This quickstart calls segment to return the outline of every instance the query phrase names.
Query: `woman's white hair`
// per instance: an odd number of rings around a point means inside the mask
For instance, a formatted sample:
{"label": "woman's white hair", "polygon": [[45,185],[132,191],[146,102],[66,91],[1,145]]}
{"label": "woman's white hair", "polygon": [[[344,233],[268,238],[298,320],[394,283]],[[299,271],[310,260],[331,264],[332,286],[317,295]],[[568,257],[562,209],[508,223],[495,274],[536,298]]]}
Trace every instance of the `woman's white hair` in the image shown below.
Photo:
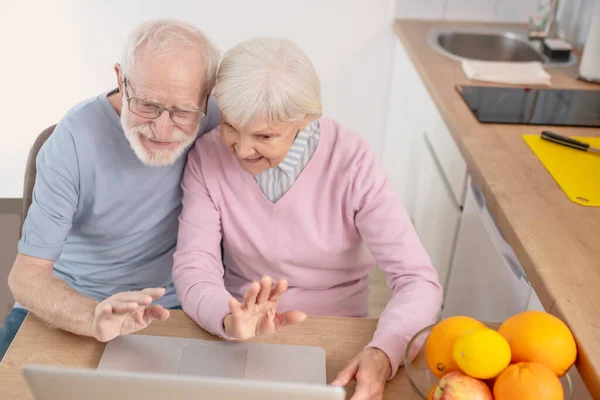
{"label": "woman's white hair", "polygon": [[257,123],[276,124],[303,120],[308,116],[315,120],[322,115],[322,109],[319,78],[311,62],[298,45],[288,39],[268,37],[250,39],[236,45],[225,53],[220,64],[214,93],[217,104],[228,122],[244,127]]}
{"label": "woman's white hair", "polygon": [[166,54],[170,51],[177,51],[184,47],[195,48],[202,54],[206,76],[205,89],[210,90],[214,87],[220,54],[217,49],[202,31],[191,25],[182,21],[173,19],[161,19],[159,20],[152,20],[141,24],[127,37],[120,61],[122,75],[126,76],[134,70],[137,61],[144,56],[158,56]]}

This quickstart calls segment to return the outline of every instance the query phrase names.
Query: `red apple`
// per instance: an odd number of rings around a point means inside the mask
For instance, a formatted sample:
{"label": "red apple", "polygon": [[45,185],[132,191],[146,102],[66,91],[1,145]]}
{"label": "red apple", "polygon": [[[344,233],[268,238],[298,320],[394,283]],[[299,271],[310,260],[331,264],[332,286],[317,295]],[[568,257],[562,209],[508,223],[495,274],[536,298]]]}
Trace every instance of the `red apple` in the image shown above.
{"label": "red apple", "polygon": [[486,384],[482,381],[469,376],[461,372],[450,372],[442,377],[438,384],[437,384],[433,393],[433,400],[493,400],[492,392]]}

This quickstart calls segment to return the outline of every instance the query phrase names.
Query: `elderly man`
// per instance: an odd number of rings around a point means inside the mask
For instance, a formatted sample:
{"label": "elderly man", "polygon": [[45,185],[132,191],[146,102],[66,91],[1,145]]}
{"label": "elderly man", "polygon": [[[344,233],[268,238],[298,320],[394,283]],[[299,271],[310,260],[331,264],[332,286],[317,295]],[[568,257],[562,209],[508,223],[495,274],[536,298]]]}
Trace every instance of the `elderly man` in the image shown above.
{"label": "elderly man", "polygon": [[169,308],[180,307],[171,276],[181,203],[180,183],[188,151],[197,137],[218,125],[220,116],[210,95],[214,85],[219,53],[199,29],[178,21],[154,21],[139,26],[128,38],[121,61],[114,66],[119,88],[81,103],[69,111],[59,123],[37,157],[37,176],[32,204],[25,221],[16,259],[9,277],[9,286],[17,302],[0,333],[0,360],[28,310],[54,327],[103,341],[144,328],[155,319],[163,320],[169,316]]}

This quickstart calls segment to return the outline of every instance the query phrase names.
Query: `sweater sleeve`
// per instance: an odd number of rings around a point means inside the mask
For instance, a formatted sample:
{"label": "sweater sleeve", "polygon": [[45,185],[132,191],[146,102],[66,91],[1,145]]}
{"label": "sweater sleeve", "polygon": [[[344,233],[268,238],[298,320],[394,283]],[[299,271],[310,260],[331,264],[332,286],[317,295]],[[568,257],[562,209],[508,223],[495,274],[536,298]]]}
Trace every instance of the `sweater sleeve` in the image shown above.
{"label": "sweater sleeve", "polygon": [[225,288],[223,278],[224,270],[221,259],[221,250],[220,245],[222,236],[220,214],[207,189],[201,168],[200,157],[197,148],[193,148],[189,153],[181,185],[183,193],[182,204],[182,210],[179,220],[178,241],[174,257],[173,280],[184,311],[204,329],[215,335],[228,338],[224,330],[223,321],[225,317],[229,312],[228,301],[231,296]]}
{"label": "sweater sleeve", "polygon": [[370,250],[380,268],[385,272],[387,286],[393,295],[381,315],[374,335],[367,347],[378,348],[388,355],[392,369],[390,379],[395,376],[399,366],[403,365],[406,346],[412,337],[421,329],[435,322],[442,304],[442,291],[436,270],[432,267],[430,259],[419,239],[405,210],[387,178],[386,174],[373,152],[364,149],[367,145],[362,148],[355,157],[349,186],[350,210],[354,215],[355,224],[362,238]]}

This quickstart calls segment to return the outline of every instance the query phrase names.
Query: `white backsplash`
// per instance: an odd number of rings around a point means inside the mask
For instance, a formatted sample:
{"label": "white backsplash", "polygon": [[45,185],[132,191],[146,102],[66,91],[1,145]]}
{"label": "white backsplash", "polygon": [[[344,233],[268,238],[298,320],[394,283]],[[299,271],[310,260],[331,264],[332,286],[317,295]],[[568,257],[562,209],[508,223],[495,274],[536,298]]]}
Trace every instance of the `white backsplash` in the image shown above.
{"label": "white backsplash", "polygon": [[585,43],[590,26],[591,19],[594,2],[599,0],[564,0],[559,4],[558,17],[559,24],[558,27],[560,36],[571,42],[581,46]]}
{"label": "white backsplash", "polygon": [[446,0],[445,19],[452,20],[470,20],[487,21],[495,19],[496,0]]}
{"label": "white backsplash", "polygon": [[446,2],[448,0],[423,0],[419,1],[409,0],[396,0],[396,16],[403,18],[428,19],[444,19],[445,14]]}
{"label": "white backsplash", "polygon": [[419,2],[412,0],[396,0],[396,16],[402,18],[433,19],[462,20],[526,22],[533,14],[538,3],[538,0],[430,0]]}
{"label": "white backsplash", "polygon": [[[510,22],[521,22],[526,23],[535,13],[540,0],[428,0],[420,2],[412,0],[396,0],[396,16],[402,18],[460,20]],[[559,35],[570,42],[580,46],[584,45],[590,23],[592,8],[595,0],[559,0],[558,20]]]}

